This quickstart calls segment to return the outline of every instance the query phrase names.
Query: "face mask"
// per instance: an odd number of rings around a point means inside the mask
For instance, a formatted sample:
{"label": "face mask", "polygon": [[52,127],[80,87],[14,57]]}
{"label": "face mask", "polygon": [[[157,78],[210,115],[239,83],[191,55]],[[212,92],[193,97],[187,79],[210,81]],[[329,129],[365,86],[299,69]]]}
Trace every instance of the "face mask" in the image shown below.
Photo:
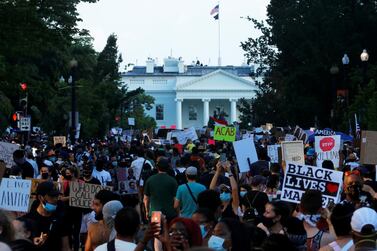
{"label": "face mask", "polygon": [[99,221],[102,220],[103,220],[103,214],[101,211],[98,215],[96,212],[95,216],[95,220]]}
{"label": "face mask", "polygon": [[267,228],[271,228],[275,223],[273,220],[273,218],[269,218],[263,217],[262,221],[263,225],[267,227]]}
{"label": "face mask", "polygon": [[205,225],[201,224],[200,227],[202,238],[204,238],[207,234],[207,232],[205,228]]}
{"label": "face mask", "polygon": [[56,211],[57,205],[52,204],[47,202],[46,202],[42,204],[43,207],[46,211],[51,213],[52,212]]}
{"label": "face mask", "polygon": [[208,247],[216,251],[223,251],[227,250],[223,247],[223,243],[226,241],[224,239],[217,236],[212,235],[209,240],[208,243]]}
{"label": "face mask", "polygon": [[55,157],[51,157],[48,159],[52,162],[54,162],[58,159]]}
{"label": "face mask", "polygon": [[220,198],[222,202],[229,202],[231,200],[231,196],[230,193],[226,193],[224,192],[220,194]]}
{"label": "face mask", "polygon": [[247,191],[241,191],[240,194],[241,197],[244,197],[247,193]]}
{"label": "face mask", "polygon": [[118,163],[117,161],[113,161],[112,164],[112,166],[117,167]]}
{"label": "face mask", "polygon": [[104,169],[100,167],[96,167],[96,170],[100,172]]}
{"label": "face mask", "polygon": [[42,179],[48,179],[49,174],[47,173],[42,173],[41,176]]}

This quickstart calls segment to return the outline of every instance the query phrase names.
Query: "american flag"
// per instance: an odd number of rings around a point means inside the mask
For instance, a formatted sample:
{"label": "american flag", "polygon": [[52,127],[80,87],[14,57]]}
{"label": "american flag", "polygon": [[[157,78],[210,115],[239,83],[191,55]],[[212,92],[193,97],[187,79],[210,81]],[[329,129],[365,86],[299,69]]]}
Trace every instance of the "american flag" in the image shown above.
{"label": "american flag", "polygon": [[355,113],[355,128],[356,138],[360,138],[361,134],[361,131],[360,126],[357,119],[357,115]]}
{"label": "american flag", "polygon": [[210,15],[215,15],[213,14],[219,13],[219,5],[217,5],[211,10]]}

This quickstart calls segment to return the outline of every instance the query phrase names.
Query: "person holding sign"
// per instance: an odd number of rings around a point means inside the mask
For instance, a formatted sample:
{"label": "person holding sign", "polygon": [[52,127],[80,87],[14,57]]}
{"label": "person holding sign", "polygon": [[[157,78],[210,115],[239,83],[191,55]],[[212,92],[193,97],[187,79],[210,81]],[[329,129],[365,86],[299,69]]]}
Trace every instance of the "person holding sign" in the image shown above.
{"label": "person holding sign", "polygon": [[37,188],[37,197],[39,204],[37,208],[30,211],[25,217],[34,221],[35,225],[35,231],[37,238],[34,238],[34,243],[39,249],[37,250],[47,251],[54,250],[69,250],[69,241],[68,237],[69,231],[62,217],[63,211],[63,205],[58,202],[59,191],[54,188],[54,184],[51,182],[41,182]]}

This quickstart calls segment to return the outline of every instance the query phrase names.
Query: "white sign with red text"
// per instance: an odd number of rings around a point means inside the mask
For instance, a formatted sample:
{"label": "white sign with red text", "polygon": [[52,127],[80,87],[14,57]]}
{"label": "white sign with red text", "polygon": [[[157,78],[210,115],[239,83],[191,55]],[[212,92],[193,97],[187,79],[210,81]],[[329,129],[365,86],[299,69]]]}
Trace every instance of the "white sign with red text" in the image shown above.
{"label": "white sign with red text", "polygon": [[316,162],[318,167],[322,167],[322,162],[325,160],[331,160],[333,163],[335,168],[339,168],[339,152],[340,148],[341,136],[339,135],[335,135],[333,136],[316,136],[315,139],[315,150],[317,155],[317,159]]}

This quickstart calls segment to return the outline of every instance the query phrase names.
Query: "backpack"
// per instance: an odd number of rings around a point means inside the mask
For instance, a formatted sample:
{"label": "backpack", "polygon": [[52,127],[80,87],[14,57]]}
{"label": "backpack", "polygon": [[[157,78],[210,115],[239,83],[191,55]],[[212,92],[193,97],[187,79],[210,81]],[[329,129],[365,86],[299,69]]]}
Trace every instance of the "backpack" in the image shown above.
{"label": "backpack", "polygon": [[140,185],[140,180],[142,179],[145,185],[146,182],[149,178],[150,177],[155,174],[154,170],[152,170],[152,166],[148,163],[146,162],[147,160],[145,159],[143,163],[143,164],[139,179],[139,183]]}
{"label": "backpack", "polygon": [[180,185],[187,183],[186,176],[182,171],[181,173],[177,167],[176,172],[175,178],[179,186]]}
{"label": "backpack", "polygon": [[245,197],[249,206],[245,211],[243,216],[243,220],[246,222],[255,222],[256,219],[260,217],[257,210],[256,209],[253,205],[255,200],[258,196],[260,192],[258,190],[258,192],[253,199],[253,200],[250,204],[250,202],[247,195]]}

